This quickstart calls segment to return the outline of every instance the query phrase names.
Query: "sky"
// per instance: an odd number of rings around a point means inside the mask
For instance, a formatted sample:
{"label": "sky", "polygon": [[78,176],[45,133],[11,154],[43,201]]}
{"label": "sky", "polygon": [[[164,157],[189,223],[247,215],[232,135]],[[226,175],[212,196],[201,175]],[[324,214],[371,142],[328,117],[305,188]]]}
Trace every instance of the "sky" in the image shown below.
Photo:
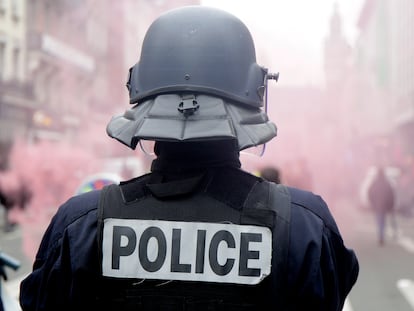
{"label": "sky", "polygon": [[328,33],[329,22],[335,5],[337,3],[343,22],[344,35],[352,47],[358,35],[357,22],[364,0],[202,0],[202,4],[223,9],[237,16],[246,24],[253,36],[256,45],[257,59],[259,64],[269,68],[270,72],[280,72],[280,78],[279,82],[285,85],[323,85],[324,81],[323,74],[323,42]]}

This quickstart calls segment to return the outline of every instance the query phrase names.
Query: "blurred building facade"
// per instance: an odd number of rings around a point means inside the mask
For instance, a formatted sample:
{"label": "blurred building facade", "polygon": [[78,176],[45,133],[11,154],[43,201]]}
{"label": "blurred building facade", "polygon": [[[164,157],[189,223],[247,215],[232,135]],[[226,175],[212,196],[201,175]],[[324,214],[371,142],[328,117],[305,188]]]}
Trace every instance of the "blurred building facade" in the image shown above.
{"label": "blurred building facade", "polygon": [[[306,86],[289,89],[271,85],[272,99],[278,104],[269,106],[270,117],[277,122],[280,131],[275,144],[269,143],[262,161],[269,164],[276,163],[284,170],[288,170],[291,162],[300,156],[307,159],[315,176],[315,188],[321,189],[330,197],[338,196],[338,192],[345,194],[354,193],[369,166],[379,164],[401,167],[401,171],[409,170],[414,177],[414,145],[411,140],[414,135],[414,47],[414,2],[410,0],[365,0],[359,16],[357,40],[353,46],[348,42],[342,26],[341,8],[338,4],[333,6],[330,22],[327,26],[327,34],[323,43],[325,83],[324,88]],[[285,121],[279,116],[288,116]],[[329,169],[325,168],[329,161]]]}
{"label": "blurred building facade", "polygon": [[414,160],[414,143],[412,143],[412,138],[414,134],[414,2],[409,0],[401,0],[396,2],[392,2],[391,15],[392,22],[391,27],[392,51],[391,66],[391,87],[394,95],[393,110],[395,111],[394,122],[397,133],[404,146],[404,152],[410,154],[412,160]]}
{"label": "blurred building facade", "polygon": [[378,139],[376,151],[390,154],[391,159],[386,161],[414,161],[414,145],[411,140],[414,133],[414,2],[410,0],[365,0],[359,19],[359,36],[356,47],[356,69],[359,75],[359,97],[357,103],[363,110],[365,117],[372,125],[371,132],[383,137]]}
{"label": "blurred building facade", "polygon": [[85,147],[98,150],[102,156],[107,156],[114,152],[111,144],[106,144],[105,127],[112,114],[124,111],[128,103],[125,85],[128,70],[139,58],[139,48],[146,30],[153,19],[164,11],[182,5],[197,4],[201,1],[184,0],[168,1],[131,0],[111,1],[79,0],[0,0],[0,140],[1,168],[5,168],[8,151],[16,138],[22,138],[32,143],[39,140],[62,141],[80,141],[79,137],[88,142]]}
{"label": "blurred building facade", "polygon": [[352,52],[351,47],[345,36],[343,29],[343,23],[338,4],[335,4],[333,10],[330,20],[328,31],[324,44],[324,68],[326,89],[330,90],[333,89],[337,91],[345,85],[350,73]]}
{"label": "blurred building facade", "polygon": [[352,61],[353,52],[350,44],[343,29],[343,22],[340,10],[339,4],[334,4],[326,37],[324,42],[323,51],[324,53],[323,58],[325,79],[324,98],[324,109],[326,124],[326,135],[328,135],[328,140],[325,145],[333,146],[339,143],[345,145],[354,138],[354,115],[352,112],[354,99],[353,84],[354,78],[353,59]]}
{"label": "blurred building facade", "polygon": [[25,126],[31,118],[31,108],[32,88],[27,81],[26,58],[27,54],[26,43],[27,16],[26,15],[26,1],[21,0],[8,1],[4,0],[0,2],[0,169],[6,165],[7,160],[5,156],[10,149],[10,136],[23,134]]}

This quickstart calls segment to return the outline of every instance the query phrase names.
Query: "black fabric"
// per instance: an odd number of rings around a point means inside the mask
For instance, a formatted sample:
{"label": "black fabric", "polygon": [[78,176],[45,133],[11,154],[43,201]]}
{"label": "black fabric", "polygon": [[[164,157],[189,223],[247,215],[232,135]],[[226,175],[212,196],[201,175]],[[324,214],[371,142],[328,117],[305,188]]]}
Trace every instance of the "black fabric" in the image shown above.
{"label": "black fabric", "polygon": [[269,193],[270,197],[270,205],[277,209],[276,218],[276,226],[274,227],[273,234],[275,238],[273,240],[273,247],[272,266],[277,268],[272,271],[274,275],[275,280],[272,284],[272,292],[278,294],[275,294],[277,298],[277,305],[278,310],[287,310],[289,301],[286,297],[289,297],[289,291],[286,285],[288,278],[288,260],[289,254],[290,232],[291,210],[291,198],[288,190],[283,184],[278,184],[270,183],[270,189]]}
{"label": "black fabric", "polygon": [[[197,221],[201,219],[212,222],[229,221],[235,223],[261,225],[273,228],[276,211],[269,207],[270,194],[269,183],[238,169],[227,169],[212,169],[207,171],[202,175],[196,175],[196,177],[162,183],[151,183],[152,177],[147,175],[142,178],[135,179],[127,183],[122,183],[120,187],[113,185],[109,186],[112,190],[111,195],[105,197],[105,200],[111,200],[105,205],[119,206],[121,197],[125,205],[122,209],[122,217],[131,218],[182,220],[183,216],[187,221]],[[105,217],[119,217],[121,209],[106,210]],[[195,195],[196,186],[202,188]],[[230,183],[229,180],[237,180],[237,183]],[[182,207],[189,204],[187,211]]]}
{"label": "black fabric", "polygon": [[[147,183],[140,179],[136,179],[118,186],[112,185],[103,189],[99,209],[99,238],[98,245],[102,245],[103,218],[123,218],[219,222],[267,226],[273,231],[273,247],[275,251],[272,257],[272,281],[269,276],[257,286],[226,284],[180,282],[174,281],[167,285],[155,286],[153,281],[103,279],[102,284],[106,284],[102,290],[104,297],[113,297],[109,302],[128,304],[132,302],[141,308],[156,311],[158,307],[170,304],[175,305],[174,310],[256,310],[265,306],[276,305],[281,308],[286,294],[287,264],[287,253],[289,241],[290,202],[289,195],[284,186],[269,183],[235,168],[208,169],[203,175],[198,175],[194,178],[171,181],[165,183],[150,184],[151,176],[142,177]],[[183,196],[182,183],[186,184],[185,189],[193,189]],[[125,198],[132,198],[132,188],[137,196],[126,203]],[[154,196],[152,189],[157,189],[157,194],[161,193],[170,195]],[[107,288],[119,288],[118,292],[112,292]],[[236,184],[227,182],[230,180],[237,180]],[[145,186],[149,191],[137,189]],[[152,301],[151,308],[148,307],[147,301]],[[155,295],[157,300],[147,298]],[[159,175],[154,180],[160,180]],[[161,190],[165,184],[166,190]]]}
{"label": "black fabric", "polygon": [[221,141],[195,142],[156,142],[154,150],[157,157],[153,162],[151,168],[151,172],[162,172],[167,179],[171,173],[174,177],[178,172],[181,179],[187,173],[193,174],[198,170],[203,170],[208,167],[235,167],[240,168],[241,164],[239,158],[239,151],[236,141],[226,140]]}
{"label": "black fabric", "polygon": [[[104,307],[99,307],[95,298],[102,284],[102,278],[99,270],[100,266],[97,235],[98,207],[101,191],[92,191],[81,195],[72,197],[59,208],[44,235],[33,265],[33,271],[21,282],[20,301],[23,310],[53,311],[58,310],[108,310]],[[288,257],[287,282],[284,286],[288,294],[285,298],[289,310],[341,310],[347,295],[356,281],[358,274],[358,262],[354,252],[345,246],[325,203],[320,197],[298,189],[288,188],[291,198],[291,215]],[[278,276],[274,272],[262,281],[266,295],[277,281]],[[276,291],[271,290],[266,299],[271,300],[270,305],[257,310],[276,310],[271,303],[278,304]]]}
{"label": "black fabric", "polygon": [[180,310],[184,311],[213,310],[231,311],[241,310],[239,311],[248,310],[254,311],[259,310],[270,310],[269,298],[264,296],[266,292],[265,282],[259,286],[248,288],[244,286],[233,284],[232,285],[216,283],[199,283],[179,281],[163,282],[152,280],[142,280],[131,282],[119,280],[109,280],[107,279],[100,283],[103,285],[100,289],[103,297],[112,298],[100,300],[100,307],[106,310]]}
{"label": "black fabric", "polygon": [[202,173],[200,175],[193,177],[181,180],[163,183],[152,183],[146,184],[147,189],[151,192],[151,194],[160,199],[186,195],[194,192],[196,188],[200,183],[203,178]]}

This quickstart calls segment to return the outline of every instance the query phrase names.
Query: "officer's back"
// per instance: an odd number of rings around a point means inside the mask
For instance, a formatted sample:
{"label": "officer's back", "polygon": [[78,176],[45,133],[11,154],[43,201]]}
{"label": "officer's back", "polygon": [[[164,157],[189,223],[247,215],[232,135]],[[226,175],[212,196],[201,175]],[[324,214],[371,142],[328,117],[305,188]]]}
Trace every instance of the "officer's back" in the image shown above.
{"label": "officer's back", "polygon": [[127,84],[132,108],[112,119],[107,128],[109,135],[134,150],[141,140],[155,140],[155,158],[149,174],[72,198],[60,207],[43,238],[32,272],[22,283],[20,300],[24,310],[102,309],[107,310],[259,310],[267,309],[288,310],[340,310],[357,277],[358,263],[354,253],[345,247],[337,227],[324,201],[312,193],[271,183],[243,171],[239,159],[239,152],[250,147],[264,144],[276,136],[276,128],[263,110],[268,79],[277,77],[256,63],[254,44],[249,32],[241,21],[226,12],[201,6],[191,6],[170,11],[158,18],[148,30],[143,43],[140,61],[131,68]]}

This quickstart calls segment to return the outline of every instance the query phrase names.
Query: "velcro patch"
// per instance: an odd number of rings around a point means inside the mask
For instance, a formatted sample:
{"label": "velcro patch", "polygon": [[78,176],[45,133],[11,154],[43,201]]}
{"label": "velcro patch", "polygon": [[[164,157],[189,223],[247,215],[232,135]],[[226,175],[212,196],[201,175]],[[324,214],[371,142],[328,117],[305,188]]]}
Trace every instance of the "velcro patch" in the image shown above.
{"label": "velcro patch", "polygon": [[257,284],[270,274],[272,250],[272,231],[266,227],[218,223],[189,222],[107,218],[104,222],[102,249],[103,253],[102,270],[104,276],[119,278],[129,278],[194,281],[247,284]]}

